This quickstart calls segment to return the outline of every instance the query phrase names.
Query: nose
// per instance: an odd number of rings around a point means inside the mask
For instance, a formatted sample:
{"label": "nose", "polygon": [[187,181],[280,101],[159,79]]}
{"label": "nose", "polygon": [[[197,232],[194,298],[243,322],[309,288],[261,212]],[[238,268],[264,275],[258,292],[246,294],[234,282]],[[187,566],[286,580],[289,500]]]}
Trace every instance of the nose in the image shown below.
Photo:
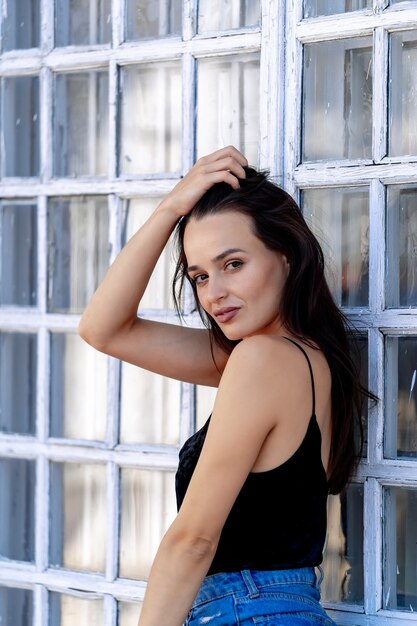
{"label": "nose", "polygon": [[224,280],[219,276],[214,276],[212,275],[209,280],[208,285],[207,294],[208,303],[213,304],[225,297],[227,292]]}

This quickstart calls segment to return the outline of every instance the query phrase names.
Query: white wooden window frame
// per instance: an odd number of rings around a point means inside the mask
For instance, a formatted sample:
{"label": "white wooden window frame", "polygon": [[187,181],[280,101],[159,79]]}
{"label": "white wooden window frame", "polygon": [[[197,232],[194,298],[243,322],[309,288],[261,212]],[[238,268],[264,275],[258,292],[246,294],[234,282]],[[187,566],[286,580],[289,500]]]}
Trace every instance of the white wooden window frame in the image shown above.
{"label": "white wooden window frame", "polygon": [[[117,600],[142,600],[146,583],[117,579],[119,478],[118,466],[175,471],[178,451],[175,446],[117,445],[119,364],[109,358],[108,428],[104,444],[48,439],[49,332],[58,331],[75,332],[80,316],[55,314],[47,312],[47,206],[49,197],[93,194],[108,194],[112,257],[120,250],[122,202],[129,197],[166,194],[176,182],[173,176],[117,178],[117,108],[118,66],[162,60],[182,59],[183,82],[183,123],[182,174],[193,164],[195,137],[194,112],[196,58],[261,51],[260,94],[268,94],[260,102],[259,167],[268,168],[276,179],[297,197],[300,190],[317,187],[370,185],[370,300],[368,309],[346,311],[369,336],[369,386],[384,399],[384,334],[409,335],[417,332],[417,313],[407,309],[384,309],[385,257],[385,184],[416,183],[417,164],[409,159],[385,157],[387,106],[388,33],[417,27],[417,2],[407,2],[383,11],[386,1],[375,0],[373,10],[302,20],[302,0],[262,0],[262,28],[249,28],[224,33],[196,34],[197,0],[183,0],[183,37],[170,37],[156,41],[123,42],[124,1],[112,0],[112,45],[54,49],[54,8],[52,0],[42,0],[41,48],[4,53],[0,59],[0,76],[40,75],[40,178],[2,180],[1,199],[38,199],[38,307],[5,307],[0,309],[0,330],[38,333],[37,413],[37,438],[15,435],[0,435],[0,457],[36,459],[37,471],[36,495],[35,564],[1,562],[0,584],[33,589],[34,595],[34,626],[44,626],[48,621],[48,589],[87,597],[104,596],[105,626],[117,626]],[[373,162],[335,162],[300,164],[302,46],[306,43],[374,34]],[[103,575],[48,569],[48,490],[50,461],[102,462],[107,466],[109,540],[107,548],[107,569]],[[52,179],[52,93],[54,72],[96,68],[109,66],[109,163],[107,179]],[[328,607],[339,624],[381,626],[416,622],[412,613],[382,610],[382,485],[417,486],[417,463],[383,458],[384,402],[370,408],[368,458],[361,463],[357,478],[365,484],[365,533],[364,539],[365,607],[333,605]],[[181,442],[189,435],[195,423],[194,388],[184,383],[181,395]],[[143,312],[148,318],[177,322],[171,310],[150,310]],[[199,324],[187,301],[185,314],[189,324]]]}
{"label": "white wooden window frame", "polygon": [[[381,400],[378,405],[369,407],[368,442],[368,457],[361,462],[356,479],[364,484],[364,606],[327,604],[328,611],[340,626],[349,625],[386,626],[406,623],[417,624],[414,613],[383,609],[383,487],[392,485],[417,488],[417,464],[412,461],[384,458],[383,438],[384,434],[385,376],[384,343],[386,335],[400,336],[417,335],[417,309],[385,309],[386,240],[385,235],[386,185],[417,183],[417,159],[408,157],[387,157],[388,67],[389,33],[417,28],[417,2],[404,2],[389,7],[386,0],[374,0],[372,9],[319,18],[302,19],[302,1],[289,2],[286,17],[287,49],[285,71],[284,174],[285,188],[297,198],[304,189],[364,185],[369,186],[369,216],[370,222],[369,245],[369,307],[358,309],[343,309],[357,327],[368,335],[369,386]],[[373,36],[373,159],[361,161],[352,160],[301,163],[302,51],[303,45],[324,41],[332,41],[360,36]]]}

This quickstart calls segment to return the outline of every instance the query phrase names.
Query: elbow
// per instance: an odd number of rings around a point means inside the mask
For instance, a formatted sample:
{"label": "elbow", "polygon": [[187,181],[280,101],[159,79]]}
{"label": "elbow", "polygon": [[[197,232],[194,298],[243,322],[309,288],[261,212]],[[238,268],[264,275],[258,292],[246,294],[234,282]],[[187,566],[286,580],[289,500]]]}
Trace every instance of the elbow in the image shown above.
{"label": "elbow", "polygon": [[169,547],[175,552],[180,554],[188,560],[196,563],[205,562],[211,563],[214,557],[217,548],[218,540],[211,539],[199,533],[187,532],[183,532],[181,533],[174,533],[167,537],[166,537]]}
{"label": "elbow", "polygon": [[80,321],[78,327],[78,334],[84,341],[97,350],[102,352],[106,352],[106,347],[105,343],[91,324],[83,316]]}

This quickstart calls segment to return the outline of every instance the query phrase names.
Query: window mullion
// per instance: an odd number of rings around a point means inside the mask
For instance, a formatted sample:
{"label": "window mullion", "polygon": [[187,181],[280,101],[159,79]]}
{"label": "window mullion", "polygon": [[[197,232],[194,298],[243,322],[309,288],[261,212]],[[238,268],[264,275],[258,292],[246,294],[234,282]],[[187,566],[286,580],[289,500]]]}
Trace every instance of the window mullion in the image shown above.
{"label": "window mullion", "polygon": [[196,96],[196,61],[194,57],[191,53],[184,53],[182,60],[182,143],[183,147],[182,166],[182,173],[184,174],[192,167],[195,157],[195,118]]}
{"label": "window mullion", "polygon": [[374,125],[373,126],[373,157],[375,162],[379,163],[383,158],[387,156],[387,96],[388,92],[387,88],[388,82],[388,32],[382,27],[375,28],[374,41],[373,64],[373,103],[372,101]]}
{"label": "window mullion", "polygon": [[283,158],[284,186],[291,195],[295,193],[296,184],[294,180],[294,171],[300,160],[301,114],[302,82],[302,62],[303,52],[301,42],[297,39],[296,32],[297,22],[302,18],[302,1],[299,0],[287,8],[285,27],[286,31],[286,45],[285,88],[285,126],[284,137],[285,137]]}
{"label": "window mullion", "polygon": [[35,556],[36,568],[38,572],[43,572],[48,569],[49,555],[49,484],[49,462],[45,456],[39,455],[36,461],[36,471],[35,510]]}
{"label": "window mullion", "polygon": [[378,402],[375,406],[371,401],[369,408],[368,441],[368,458],[370,465],[383,462],[383,449],[384,393],[384,336],[376,327],[369,330],[369,346],[368,350],[369,358],[369,387],[379,398]]}
{"label": "window mullion", "polygon": [[[183,33],[183,40],[188,41],[193,38],[197,31],[197,14],[198,0],[184,0],[183,5],[183,25],[182,29]],[[185,87],[185,84],[182,85]]]}
{"label": "window mullion", "polygon": [[117,465],[111,461],[107,463],[107,490],[107,532],[106,565],[105,576],[107,581],[112,582],[117,578],[118,574],[119,533],[119,521],[120,517],[119,510],[120,503],[119,490],[119,470]]}
{"label": "window mullion", "polygon": [[40,73],[40,180],[44,183],[50,180],[52,175],[53,151],[52,133],[53,107],[53,77],[52,73],[48,68],[44,67]]}
{"label": "window mullion", "polygon": [[41,26],[40,43],[40,47],[43,54],[46,54],[52,50],[54,45],[54,17],[55,2],[51,2],[51,0],[40,0]]}
{"label": "window mullion", "polygon": [[33,626],[44,626],[49,623],[48,610],[48,594],[47,590],[44,586],[39,584],[35,584],[33,588],[34,598],[34,613]]}
{"label": "window mullion", "polygon": [[370,202],[369,213],[370,217],[369,234],[369,274],[372,278],[369,288],[370,289],[369,298],[371,312],[375,315],[381,314],[384,310],[385,304],[385,202],[385,186],[377,179],[373,179],[370,185]]}
{"label": "window mullion", "polygon": [[283,151],[285,143],[283,137],[284,105],[284,95],[285,91],[282,87],[284,83],[286,41],[285,34],[285,11],[281,3],[277,0],[262,0],[261,37],[260,84],[260,94],[268,94],[268,97],[262,97],[260,103],[259,158],[259,169],[269,169],[271,175],[281,183],[283,176]]}
{"label": "window mullion", "polygon": [[365,614],[375,615],[382,605],[382,518],[382,490],[380,485],[376,479],[367,479],[364,484],[365,493],[364,506],[364,551],[364,593],[365,591],[364,604]]}
{"label": "window mullion", "polygon": [[113,181],[117,178],[118,172],[118,156],[119,148],[117,140],[117,116],[119,96],[118,64],[111,59],[108,70],[109,72],[109,111],[108,113],[109,117],[108,138],[109,136],[108,147],[108,172],[109,180]]}
{"label": "window mullion", "polygon": [[104,596],[104,619],[103,626],[117,626],[117,620],[118,614],[117,607],[117,603],[113,596],[108,594]]}

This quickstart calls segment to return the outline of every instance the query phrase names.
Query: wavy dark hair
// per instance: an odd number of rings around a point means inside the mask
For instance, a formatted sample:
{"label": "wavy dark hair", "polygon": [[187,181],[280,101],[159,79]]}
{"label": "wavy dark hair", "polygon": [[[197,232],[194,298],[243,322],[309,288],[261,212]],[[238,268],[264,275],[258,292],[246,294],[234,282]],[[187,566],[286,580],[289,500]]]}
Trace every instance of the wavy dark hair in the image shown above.
{"label": "wavy dark hair", "polygon": [[[285,328],[292,334],[313,347],[315,343],[326,357],[332,376],[331,400],[332,404],[332,433],[330,459],[329,492],[335,494],[343,490],[351,478],[361,454],[363,438],[361,415],[364,401],[378,399],[361,384],[358,371],[350,353],[348,332],[351,328],[346,318],[334,302],[324,275],[324,258],[320,244],[306,223],[300,209],[291,196],[267,178],[269,174],[245,167],[246,178],[239,179],[240,187],[235,190],[227,183],[219,183],[212,186],[203,196],[188,215],[181,219],[176,230],[178,257],[173,284],[173,292],[176,309],[180,314],[180,302],[185,280],[189,280],[194,293],[197,310],[210,333],[211,345],[216,344],[230,354],[238,341],[229,340],[223,333],[215,320],[205,313],[199,303],[195,285],[189,278],[187,272],[187,261],[183,246],[185,227],[190,220],[225,211],[235,211],[250,217],[254,233],[268,249],[281,252],[286,256],[290,268],[281,299],[280,318]],[[356,432],[359,433],[359,450],[355,450]]]}

